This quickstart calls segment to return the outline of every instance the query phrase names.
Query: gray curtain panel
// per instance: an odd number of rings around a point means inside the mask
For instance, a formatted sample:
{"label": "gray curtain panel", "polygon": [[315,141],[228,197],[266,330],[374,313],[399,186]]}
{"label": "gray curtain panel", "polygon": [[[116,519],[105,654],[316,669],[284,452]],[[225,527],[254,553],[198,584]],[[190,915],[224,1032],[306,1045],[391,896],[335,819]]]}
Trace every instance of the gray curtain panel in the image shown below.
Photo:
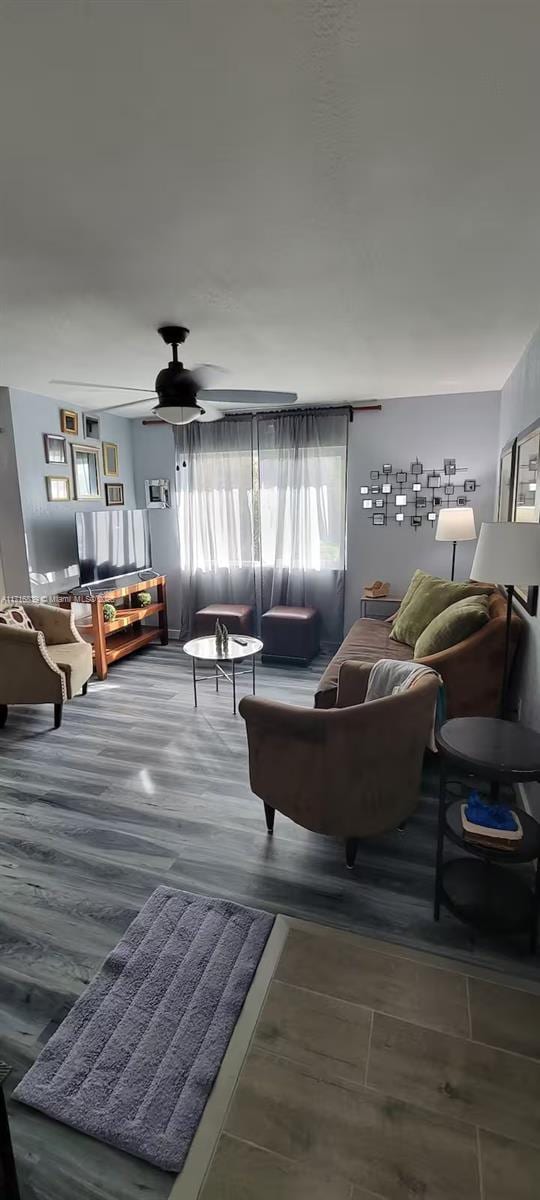
{"label": "gray curtain panel", "polygon": [[330,645],[341,642],[343,631],[348,423],[348,409],[325,409],[225,419],[211,424],[194,423],[176,429],[178,504],[182,585],[182,634],[188,635],[195,610],[213,602],[253,604],[259,616],[272,605],[313,605],[321,613],[322,639]]}

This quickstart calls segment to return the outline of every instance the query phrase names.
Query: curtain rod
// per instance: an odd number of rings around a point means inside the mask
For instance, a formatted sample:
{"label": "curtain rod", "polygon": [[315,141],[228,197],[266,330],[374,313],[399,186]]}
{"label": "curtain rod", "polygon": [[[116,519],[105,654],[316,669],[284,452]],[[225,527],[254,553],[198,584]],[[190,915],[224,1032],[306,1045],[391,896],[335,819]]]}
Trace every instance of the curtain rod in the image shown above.
{"label": "curtain rod", "polygon": [[[292,413],[305,413],[338,412],[345,411],[349,413],[349,418],[352,423],[355,413],[378,411],[382,410],[381,403],[360,405],[332,405],[296,406],[292,407]],[[291,409],[285,408],[281,409],[269,410],[255,414],[251,413],[231,413],[223,419],[251,419],[255,416],[265,418],[284,415],[288,415]],[[159,418],[142,418],[142,426],[161,425],[165,423]]]}

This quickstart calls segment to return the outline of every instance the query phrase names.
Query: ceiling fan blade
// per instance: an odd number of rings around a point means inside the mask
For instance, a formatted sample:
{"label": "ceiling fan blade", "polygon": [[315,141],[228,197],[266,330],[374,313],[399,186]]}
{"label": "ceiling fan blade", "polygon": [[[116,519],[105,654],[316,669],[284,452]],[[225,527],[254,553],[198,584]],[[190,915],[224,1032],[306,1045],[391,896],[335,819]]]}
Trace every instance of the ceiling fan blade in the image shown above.
{"label": "ceiling fan blade", "polygon": [[136,392],[140,393],[148,390],[130,387],[126,387],[119,385],[106,385],[98,383],[93,383],[85,381],[76,381],[57,379],[53,379],[48,382],[55,385],[96,390],[104,390],[109,391],[116,390]]}
{"label": "ceiling fan blade", "polygon": [[266,406],[278,408],[296,404],[298,397],[296,393],[273,391],[264,391],[249,389],[202,389],[198,394],[198,401],[203,405],[208,404],[217,404],[219,408],[225,405],[237,407],[245,405],[253,407],[262,407]]}
{"label": "ceiling fan blade", "polygon": [[197,419],[199,423],[213,423],[222,419],[223,419],[224,415],[223,411],[222,411],[212,404],[209,408],[205,410],[201,409]]}
{"label": "ceiling fan blade", "polygon": [[103,412],[115,412],[119,409],[136,406],[150,401],[153,402],[156,400],[156,393],[151,394],[153,395],[142,396],[137,400],[115,404],[114,403],[107,408],[100,410]]}

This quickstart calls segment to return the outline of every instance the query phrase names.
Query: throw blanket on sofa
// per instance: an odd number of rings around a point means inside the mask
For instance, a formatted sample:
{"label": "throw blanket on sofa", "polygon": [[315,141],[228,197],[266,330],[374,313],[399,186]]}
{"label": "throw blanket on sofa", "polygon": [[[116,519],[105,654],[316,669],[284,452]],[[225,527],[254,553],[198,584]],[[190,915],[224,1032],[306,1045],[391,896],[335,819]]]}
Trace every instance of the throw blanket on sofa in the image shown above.
{"label": "throw blanket on sofa", "polygon": [[[420,677],[426,674],[435,675],[442,688],[442,681],[439,675],[431,668],[413,661],[398,661],[390,659],[382,659],[374,664],[370,672],[365,699],[365,703],[390,696],[409,689]],[[429,746],[431,750],[436,751],[434,732],[436,717],[440,702],[439,699],[434,707],[432,731],[430,735]],[[442,718],[440,711],[438,716]]]}

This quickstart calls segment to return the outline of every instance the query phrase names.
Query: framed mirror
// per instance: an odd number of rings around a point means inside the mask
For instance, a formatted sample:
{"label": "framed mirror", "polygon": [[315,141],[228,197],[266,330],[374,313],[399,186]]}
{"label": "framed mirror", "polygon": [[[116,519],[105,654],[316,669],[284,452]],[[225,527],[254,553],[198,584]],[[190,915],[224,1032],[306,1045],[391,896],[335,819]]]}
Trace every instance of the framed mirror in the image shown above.
{"label": "framed mirror", "polygon": [[517,439],[513,438],[503,448],[500,455],[498,493],[497,500],[497,521],[506,522],[512,520],[512,508],[515,464],[516,446]]}
{"label": "framed mirror", "polygon": [[[540,519],[540,420],[526,428],[517,438],[515,444],[515,461],[512,496],[511,520],[517,522],[531,522],[538,523]],[[531,615],[536,615],[538,599],[538,587],[522,585],[515,583],[515,596]]]}
{"label": "framed mirror", "polygon": [[72,444],[73,477],[75,496],[77,500],[101,498],[101,492],[99,468],[99,448]]}

